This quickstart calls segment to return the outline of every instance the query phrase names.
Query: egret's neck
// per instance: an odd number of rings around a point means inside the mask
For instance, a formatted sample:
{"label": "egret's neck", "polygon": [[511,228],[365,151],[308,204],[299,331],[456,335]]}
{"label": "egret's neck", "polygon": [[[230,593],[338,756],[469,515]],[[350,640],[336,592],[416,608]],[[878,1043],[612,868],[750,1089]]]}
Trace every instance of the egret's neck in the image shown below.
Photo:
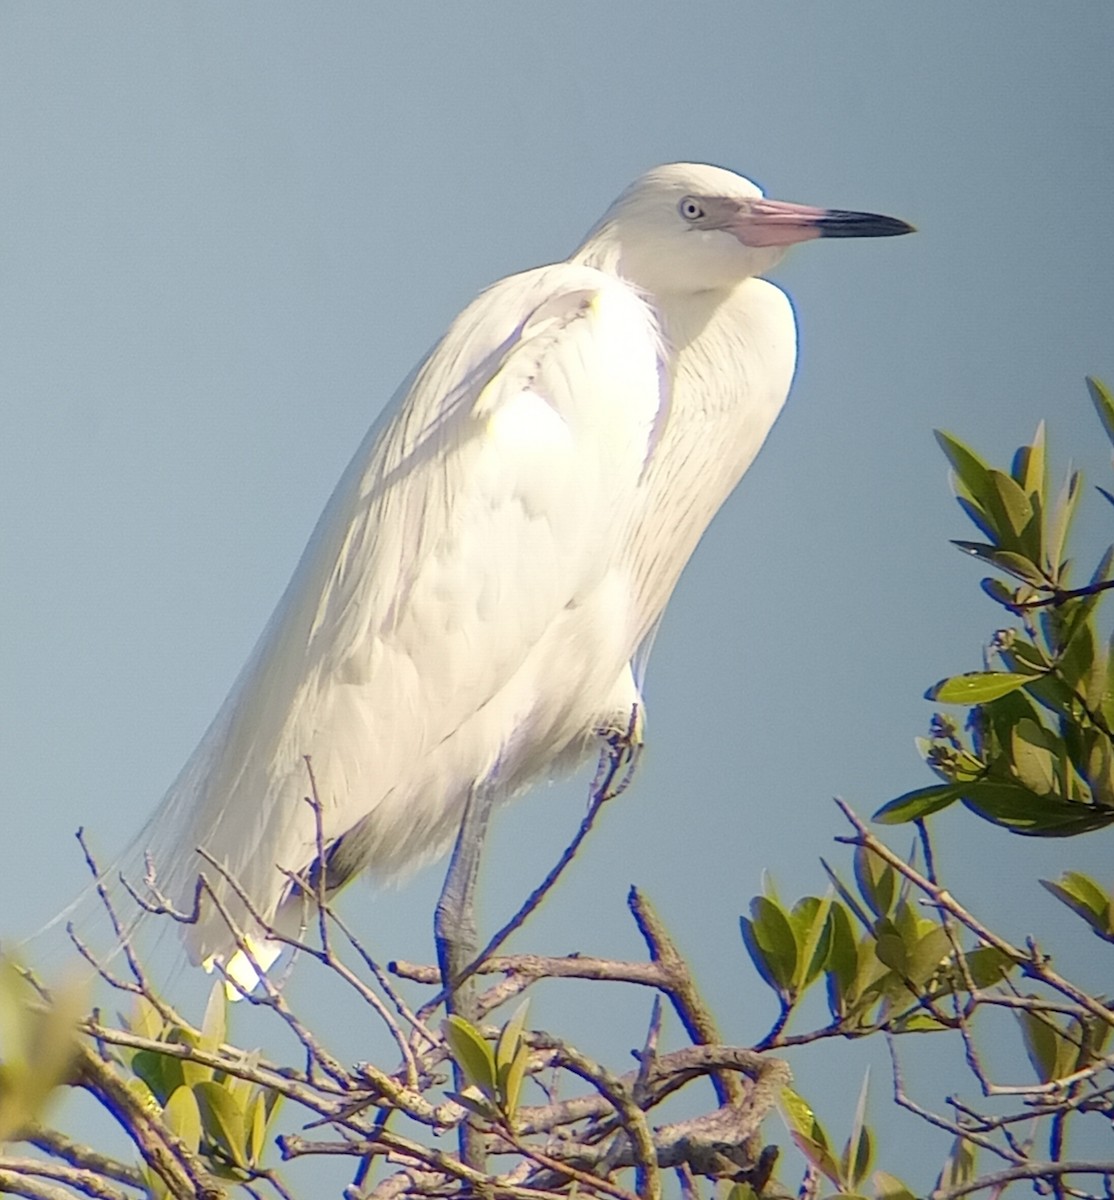
{"label": "egret's neck", "polygon": [[692,292],[660,292],[652,298],[667,343],[674,352],[678,354],[693,346],[716,320],[729,311],[742,297],[736,299],[735,292],[741,292],[743,284],[735,288],[714,289]]}

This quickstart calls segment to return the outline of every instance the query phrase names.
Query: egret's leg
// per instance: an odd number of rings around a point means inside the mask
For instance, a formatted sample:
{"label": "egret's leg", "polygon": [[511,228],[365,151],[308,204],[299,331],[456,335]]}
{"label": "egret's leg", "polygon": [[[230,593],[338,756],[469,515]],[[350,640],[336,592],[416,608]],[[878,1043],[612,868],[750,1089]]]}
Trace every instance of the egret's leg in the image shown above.
{"label": "egret's leg", "polygon": [[[456,982],[473,960],[478,944],[475,908],[475,891],[481,855],[494,799],[491,789],[478,785],[470,790],[448,870],[436,908],[434,926],[436,947],[448,1014],[456,1014],[473,1023],[478,1019],[474,978],[466,979],[457,987]],[[487,1153],[486,1138],[466,1120],[459,1132],[461,1160],[475,1168],[483,1169]],[[468,1084],[458,1065],[454,1063],[454,1080],[457,1092],[463,1091]]]}
{"label": "egret's leg", "polygon": [[456,982],[473,959],[477,949],[477,931],[475,909],[475,892],[483,846],[494,801],[493,791],[481,784],[470,789],[449,867],[435,913],[434,931],[442,984],[447,994],[447,1009],[471,1021],[475,1019],[474,1004],[474,983],[467,979],[457,988]]}

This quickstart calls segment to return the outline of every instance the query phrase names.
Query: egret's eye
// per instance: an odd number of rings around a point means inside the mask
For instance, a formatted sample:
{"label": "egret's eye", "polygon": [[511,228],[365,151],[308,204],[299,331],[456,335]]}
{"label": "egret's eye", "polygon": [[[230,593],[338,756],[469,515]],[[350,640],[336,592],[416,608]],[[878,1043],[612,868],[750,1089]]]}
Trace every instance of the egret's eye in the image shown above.
{"label": "egret's eye", "polygon": [[679,202],[678,209],[681,216],[688,221],[697,221],[705,216],[705,211],[699,202],[694,198],[690,196],[686,196]]}

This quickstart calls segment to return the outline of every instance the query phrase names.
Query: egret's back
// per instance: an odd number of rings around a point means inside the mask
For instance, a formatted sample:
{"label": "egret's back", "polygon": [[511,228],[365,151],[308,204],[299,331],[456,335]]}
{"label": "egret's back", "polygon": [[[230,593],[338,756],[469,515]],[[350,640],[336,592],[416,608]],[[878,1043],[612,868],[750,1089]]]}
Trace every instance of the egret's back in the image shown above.
{"label": "egret's back", "polygon": [[[488,779],[504,795],[521,787],[602,717],[636,635],[619,555],[635,517],[636,497],[662,404],[663,377],[654,315],[629,287],[588,268],[560,265],[503,280],[466,309],[356,455],[327,506],[282,600],[234,689],[137,845],[154,865],[158,887],[185,908],[200,870],[241,927],[253,926],[235,890],[191,848],[206,848],[249,895],[263,920],[270,923],[291,886],[283,870],[303,873],[318,856],[310,770],[316,783],[326,849],[346,838],[345,862],[394,876],[441,852],[452,839],[468,789]],[[196,960],[228,950],[231,941],[221,917],[208,904],[187,937]]]}

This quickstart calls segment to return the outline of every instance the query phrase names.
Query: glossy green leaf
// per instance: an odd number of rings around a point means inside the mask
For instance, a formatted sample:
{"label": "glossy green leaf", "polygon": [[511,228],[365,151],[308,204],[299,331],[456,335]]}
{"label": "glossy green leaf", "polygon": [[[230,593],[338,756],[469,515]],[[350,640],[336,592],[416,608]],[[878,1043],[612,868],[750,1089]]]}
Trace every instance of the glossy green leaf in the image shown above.
{"label": "glossy green leaf", "polygon": [[1088,923],[1097,935],[1107,940],[1114,940],[1114,900],[1093,880],[1085,875],[1070,871],[1064,873],[1059,882],[1039,880],[1043,887]]}
{"label": "glossy green leaf", "polygon": [[1020,447],[1015,454],[1011,473],[1024,492],[1031,497],[1043,495],[1046,479],[1046,430],[1045,423],[1042,419],[1038,425],[1032,443],[1027,446]]}
{"label": "glossy green leaf", "polygon": [[203,1020],[199,1045],[203,1049],[213,1053],[227,1040],[227,994],[223,980],[218,980],[211,988]]}
{"label": "glossy green leaf", "polygon": [[1091,831],[1114,823],[1114,810],[1096,808],[1092,805],[1070,802],[1055,796],[1037,796],[1021,785],[995,781],[983,781],[966,786],[962,803],[983,818],[1015,833],[1038,837],[1068,837]]}
{"label": "glossy green leaf", "polygon": [[959,785],[934,785],[908,792],[884,805],[873,814],[872,820],[882,824],[894,825],[922,819],[951,805],[963,795],[963,787]]}
{"label": "glossy green leaf", "polygon": [[942,680],[926,692],[926,698],[940,702],[967,705],[985,704],[1020,688],[1033,681],[1033,676],[1016,672],[987,671],[967,673]]}
{"label": "glossy green leaf", "polygon": [[183,1085],[177,1088],[170,1097],[163,1110],[163,1118],[167,1126],[188,1148],[192,1152],[196,1153],[200,1144],[202,1129],[202,1120],[197,1100],[191,1088]]}
{"label": "glossy green leaf", "polygon": [[1008,529],[1017,545],[1033,556],[1039,555],[1040,546],[1032,536],[1032,523],[1035,514],[1033,504],[1025,492],[1010,475],[992,468],[989,474],[996,501],[1005,517]]}
{"label": "glossy green leaf", "polygon": [[875,954],[880,962],[901,976],[908,975],[909,956],[910,948],[893,922],[883,917],[876,923],[875,934]]}
{"label": "glossy green leaf", "polygon": [[839,1166],[831,1152],[826,1133],[807,1102],[790,1087],[782,1087],[779,1099],[779,1106],[794,1141],[809,1162],[837,1186],[841,1183]]}
{"label": "glossy green leaf", "polygon": [[449,1016],[443,1024],[442,1029],[454,1058],[468,1081],[479,1089],[487,1099],[493,1102],[497,1101],[497,1073],[494,1054],[490,1045],[474,1026],[459,1016],[454,1014]]}
{"label": "glossy green leaf", "polygon": [[855,851],[853,859],[853,868],[857,884],[864,899],[876,917],[882,917],[889,913],[897,897],[897,879],[896,872],[880,858],[860,845]]}
{"label": "glossy green leaf", "polygon": [[879,1170],[874,1172],[873,1179],[874,1194],[875,1200],[916,1200],[916,1196],[906,1184],[895,1176],[886,1172]]}
{"label": "glossy green leaf", "polygon": [[513,1060],[501,1067],[499,1080],[502,1109],[508,1120],[513,1121],[518,1108],[522,1085],[528,1068],[530,1053],[529,1047],[521,1043]]}
{"label": "glossy green leaf", "polygon": [[252,1165],[259,1165],[265,1149],[267,1130],[274,1112],[274,1108],[268,1109],[266,1092],[261,1090],[256,1093],[249,1107],[249,1143],[250,1161]]}
{"label": "glossy green leaf", "polygon": [[147,1050],[136,1052],[131,1061],[131,1069],[134,1075],[143,1082],[158,1101],[160,1105],[165,1103],[173,1092],[184,1083],[181,1061],[171,1056]]}
{"label": "glossy green leaf", "polygon": [[755,965],[768,983],[785,996],[789,994],[797,970],[798,954],[796,940],[789,919],[779,904],[765,896],[758,896],[751,901],[751,919],[741,918],[741,927],[744,941]]}
{"label": "glossy green leaf", "polygon": [[970,1182],[975,1177],[976,1157],[976,1148],[964,1137],[958,1136],[954,1141],[937,1180],[936,1191],[946,1191]]}
{"label": "glossy green leaf", "polygon": [[1082,488],[1082,475],[1077,471],[1069,473],[1061,490],[1049,518],[1046,540],[1046,552],[1049,564],[1054,576],[1060,578],[1065,545],[1077,508]]}
{"label": "glossy green leaf", "polygon": [[1091,399],[1105,431],[1110,441],[1114,444],[1114,395],[1106,385],[1097,378],[1088,376],[1086,382]]}
{"label": "glossy green leaf", "polygon": [[994,947],[984,946],[970,951],[965,954],[967,969],[976,987],[987,988],[1005,978],[1017,965],[1015,960]]}
{"label": "glossy green leaf", "polygon": [[145,996],[137,996],[132,1011],[131,1019],[122,1023],[138,1036],[152,1041],[159,1040],[164,1030],[165,1022],[153,1003]]}
{"label": "glossy green leaf", "polygon": [[799,953],[793,984],[795,991],[801,993],[821,974],[827,957],[829,932],[828,915],[832,900],[830,895],[822,899],[815,897],[806,897],[799,900],[789,915]]}
{"label": "glossy green leaf", "polygon": [[962,495],[957,495],[957,502],[964,512],[985,537],[997,540],[999,535],[995,524],[986,514],[981,507]]}
{"label": "glossy green leaf", "polygon": [[247,1165],[245,1152],[247,1133],[245,1112],[222,1085],[214,1080],[207,1080],[192,1086],[206,1135],[226,1154],[233,1164],[239,1167]]}
{"label": "glossy green leaf", "polygon": [[1076,1051],[1064,1037],[1060,1029],[1049,1016],[1025,1010],[1017,1010],[1017,1018],[1020,1026],[1027,1055],[1040,1082],[1046,1083],[1067,1073],[1070,1069],[1065,1059],[1065,1048],[1073,1059]]}
{"label": "glossy green leaf", "polygon": [[474,1115],[486,1121],[497,1121],[499,1117],[497,1104],[493,1101],[487,1099],[480,1095],[478,1089],[474,1089],[474,1094],[470,1095],[466,1093],[448,1092],[449,1098],[455,1101]]}
{"label": "glossy green leaf", "polygon": [[949,957],[951,952],[951,945],[945,930],[937,924],[918,939],[908,957],[907,974],[915,985],[922,986],[935,974]]}
{"label": "glossy green leaf", "polygon": [[858,955],[854,933],[847,910],[836,901],[830,909],[828,917],[829,934],[827,940],[828,951],[825,967],[827,977],[829,1006],[833,1016],[838,1019],[845,1015],[846,1007],[845,998],[855,978],[858,962]]}
{"label": "glossy green leaf", "polygon": [[865,1126],[865,1120],[869,1081],[869,1067],[864,1074],[850,1134],[841,1157],[841,1166],[844,1180],[853,1188],[858,1188],[869,1172],[872,1158],[872,1142],[869,1129]]}
{"label": "glossy green leaf", "polygon": [[934,436],[947,458],[954,472],[958,483],[968,495],[985,508],[985,497],[990,487],[989,476],[990,468],[980,457],[957,439],[941,430],[936,430]]}
{"label": "glossy green leaf", "polygon": [[1061,758],[1066,752],[1060,739],[1044,726],[1029,718],[1023,718],[1012,728],[1010,749],[1014,771],[1022,784],[1031,791],[1042,796],[1052,793],[1057,786],[1057,768]]}
{"label": "glossy green leaf", "polygon": [[495,1060],[497,1071],[500,1073],[513,1062],[517,1055],[525,1024],[529,1004],[528,1000],[520,1004],[502,1029],[496,1045]]}
{"label": "glossy green leaf", "polygon": [[1011,588],[1001,580],[993,577],[986,577],[981,580],[980,585],[985,594],[995,601],[1012,612],[1016,613],[1020,590]]}
{"label": "glossy green leaf", "polygon": [[1025,556],[1015,552],[1001,550],[991,545],[963,540],[953,540],[953,544],[964,552],[980,559],[1037,588],[1048,588],[1048,582],[1038,565]]}

